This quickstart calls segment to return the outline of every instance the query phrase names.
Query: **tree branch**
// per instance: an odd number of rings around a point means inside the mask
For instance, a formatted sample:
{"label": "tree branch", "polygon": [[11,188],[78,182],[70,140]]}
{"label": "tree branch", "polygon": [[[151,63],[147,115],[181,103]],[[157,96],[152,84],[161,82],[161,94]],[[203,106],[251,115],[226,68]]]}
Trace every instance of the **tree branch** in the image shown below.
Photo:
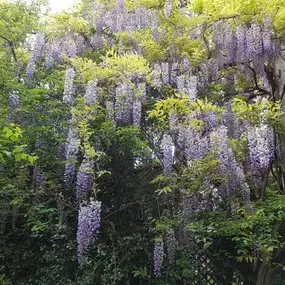
{"label": "tree branch", "polygon": [[5,39],[3,40],[7,41],[8,44],[11,50],[13,57],[16,63],[17,61],[17,59],[14,48],[13,47],[13,43],[8,39],[4,36],[0,35],[0,38]]}

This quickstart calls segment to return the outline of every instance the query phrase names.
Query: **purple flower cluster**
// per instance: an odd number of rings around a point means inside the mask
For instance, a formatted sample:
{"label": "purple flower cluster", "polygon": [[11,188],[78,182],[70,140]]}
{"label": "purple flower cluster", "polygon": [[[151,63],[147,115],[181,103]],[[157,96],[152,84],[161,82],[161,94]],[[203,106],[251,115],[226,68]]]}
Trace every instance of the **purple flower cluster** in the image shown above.
{"label": "purple flower cluster", "polygon": [[164,12],[164,16],[167,18],[169,18],[171,14],[172,6],[172,1],[174,0],[165,0]]}
{"label": "purple flower cluster", "polygon": [[96,95],[97,81],[90,81],[87,83],[87,87],[86,92],[84,96],[84,100],[85,104],[90,105],[96,103],[97,99]]}
{"label": "purple flower cluster", "polygon": [[258,170],[267,169],[269,166],[272,158],[274,154],[274,136],[273,129],[265,124],[261,124],[260,126],[253,127],[249,130],[247,135],[250,155],[250,160],[252,170]]}
{"label": "purple flower cluster", "polygon": [[206,137],[202,137],[200,133],[192,128],[193,127],[187,126],[189,127],[180,127],[178,133],[177,143],[180,150],[184,152],[185,156],[190,164],[194,160],[203,158],[204,154],[209,150],[209,145],[208,138]]}
{"label": "purple flower cluster", "polygon": [[155,240],[154,249],[154,276],[157,278],[161,277],[161,273],[163,265],[164,257],[165,253],[164,252],[164,243],[162,239],[157,239]]}
{"label": "purple flower cluster", "polygon": [[161,70],[162,80],[163,84],[169,84],[170,78],[169,68],[169,64],[168,62],[165,62],[161,63]]}
{"label": "purple flower cluster", "polygon": [[63,98],[63,102],[67,104],[71,104],[75,102],[75,100],[72,94],[73,94],[73,83],[75,75],[75,72],[73,68],[69,67],[66,68],[65,76]]}
{"label": "purple flower cluster", "polygon": [[162,84],[162,80],[161,77],[162,71],[160,65],[156,63],[155,65],[154,63],[152,70],[153,70],[152,73],[152,84],[154,88],[158,89],[160,88]]}
{"label": "purple flower cluster", "polygon": [[78,259],[79,264],[83,265],[86,261],[86,255],[90,246],[94,243],[98,236],[100,226],[101,216],[101,201],[92,201],[87,205],[80,205],[78,217],[77,241],[77,245],[78,245],[77,249]]}
{"label": "purple flower cluster", "polygon": [[189,99],[189,101],[195,101],[196,99],[198,90],[197,89],[198,86],[197,77],[195,76],[182,75],[177,77],[177,83],[176,81],[178,91],[181,95],[185,95],[184,94],[188,95]]}
{"label": "purple flower cluster", "polygon": [[146,96],[146,83],[137,83],[132,86],[132,85],[127,82],[123,82],[118,84],[116,88],[115,95],[115,120],[118,124],[120,122],[128,124],[132,124],[139,127],[141,120],[141,115],[142,103]]}
{"label": "purple flower cluster", "polygon": [[43,34],[39,33],[40,34],[36,34],[32,49],[34,49],[33,50],[32,54],[28,60],[25,77],[27,81],[28,80],[29,80],[34,73],[35,72],[36,62],[41,55],[45,42],[45,40]]}
{"label": "purple flower cluster", "polygon": [[88,196],[88,192],[92,186],[94,177],[93,169],[93,165],[94,163],[92,159],[85,155],[85,156],[80,166],[79,170],[77,174],[76,190],[76,194],[77,202],[80,203],[87,200]]}
{"label": "purple flower cluster", "polygon": [[77,160],[77,156],[79,149],[79,141],[78,134],[77,130],[73,127],[71,126],[69,130],[68,136],[65,149],[67,163],[66,161],[64,176],[64,182],[68,185],[72,183],[75,175],[75,165]]}
{"label": "purple flower cluster", "polygon": [[131,124],[132,118],[133,109],[132,102],[131,90],[130,87],[127,82],[122,82],[124,83],[119,83],[116,89],[115,106],[115,118],[116,122],[121,122],[129,124]]}
{"label": "purple flower cluster", "polygon": [[177,248],[178,243],[177,242],[177,238],[176,240],[175,234],[173,229],[169,229],[166,234],[166,247],[168,259],[170,264],[173,264],[175,261],[175,256]]}
{"label": "purple flower cluster", "polygon": [[213,25],[213,41],[217,50],[215,59],[218,69],[223,68],[224,64],[233,64],[250,63],[252,68],[254,68],[259,75],[264,76],[264,61],[277,52],[273,40],[273,32],[270,17],[265,17],[263,26],[261,27],[257,21],[254,21],[248,26],[241,24],[237,26],[236,30],[232,30],[226,22],[218,22]]}
{"label": "purple flower cluster", "polygon": [[12,119],[14,113],[16,108],[18,108],[20,103],[20,99],[18,95],[14,93],[10,93],[8,99],[8,108],[6,116],[6,122],[7,124],[11,123]]}
{"label": "purple flower cluster", "polygon": [[164,173],[166,176],[169,175],[172,169],[173,159],[173,142],[171,138],[168,134],[164,134],[163,137],[161,144],[161,146],[163,153],[163,167]]}

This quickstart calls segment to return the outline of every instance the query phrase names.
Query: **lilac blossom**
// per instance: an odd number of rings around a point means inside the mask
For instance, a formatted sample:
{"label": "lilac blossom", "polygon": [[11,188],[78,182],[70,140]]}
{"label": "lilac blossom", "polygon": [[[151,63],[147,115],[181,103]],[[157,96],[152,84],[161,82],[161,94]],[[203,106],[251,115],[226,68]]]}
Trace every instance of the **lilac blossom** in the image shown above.
{"label": "lilac blossom", "polygon": [[101,201],[90,201],[90,203],[86,205],[80,205],[78,217],[77,242],[77,247],[78,261],[82,266],[86,262],[88,250],[89,248],[94,242],[97,239],[99,231],[101,218]]}
{"label": "lilac blossom", "polygon": [[69,130],[65,151],[66,153],[66,159],[67,161],[65,167],[64,178],[64,182],[67,184],[71,184],[73,181],[75,174],[75,165],[77,160],[77,156],[79,149],[79,142],[78,133],[76,129],[75,129],[72,125]]}
{"label": "lilac blossom", "polygon": [[161,277],[161,273],[163,265],[164,257],[165,253],[164,252],[164,244],[162,239],[157,239],[155,240],[154,249],[154,254],[153,259],[154,257],[154,276],[157,278]]}
{"label": "lilac blossom", "polygon": [[171,14],[172,6],[172,1],[174,0],[165,0],[164,10],[164,14],[165,18],[169,18]]}
{"label": "lilac blossom", "polygon": [[237,48],[236,61],[237,63],[241,63],[245,62],[247,58],[246,57],[246,27],[243,25],[239,25],[238,27],[237,25],[236,32]]}
{"label": "lilac blossom", "polygon": [[31,77],[34,73],[35,72],[36,62],[41,55],[43,47],[45,43],[45,40],[43,34],[39,33],[40,34],[36,34],[34,42],[32,48],[32,54],[28,60],[26,71],[26,75],[25,76],[26,80],[30,79]]}
{"label": "lilac blossom", "polygon": [[93,182],[94,177],[93,168],[94,161],[89,157],[86,154],[80,166],[79,170],[77,174],[76,190],[76,194],[77,202],[80,203],[87,200],[88,195],[88,191],[91,189]]}
{"label": "lilac blossom", "polygon": [[182,75],[177,77],[177,86],[178,92],[182,95],[186,94],[187,96],[188,94],[189,101],[195,101],[197,96],[197,88],[198,84],[197,80],[197,76],[194,76]]}
{"label": "lilac blossom", "polygon": [[216,150],[219,163],[219,167],[220,173],[224,178],[224,179],[220,187],[223,195],[227,197],[231,197],[235,195],[240,192],[244,198],[246,204],[250,204],[250,189],[246,181],[243,169],[241,165],[237,162],[233,153],[228,144],[227,139],[227,134],[228,130],[225,126],[221,126],[212,132],[210,136],[212,145]]}
{"label": "lilac blossom", "polygon": [[130,95],[130,86],[126,83],[128,82],[122,82],[124,83],[119,83],[116,88],[115,107],[115,118],[116,122],[132,123],[131,122],[131,121],[133,110],[132,99]]}
{"label": "lilac blossom", "polygon": [[262,37],[264,53],[270,56],[271,55],[273,55],[274,51],[273,42],[272,42],[274,34],[274,32],[272,28],[272,20],[269,15],[264,19],[264,27],[262,31]]}
{"label": "lilac blossom", "polygon": [[194,160],[203,158],[204,154],[208,151],[208,139],[205,137],[201,137],[200,133],[191,127],[190,126],[186,127],[180,128],[179,132],[180,140],[180,144],[182,141],[184,149],[185,155],[187,159],[188,163],[190,163]]}
{"label": "lilac blossom", "polygon": [[161,146],[163,153],[163,167],[164,173],[166,176],[170,173],[172,169],[173,157],[173,142],[171,138],[168,134],[164,134],[163,137],[161,144]]}
{"label": "lilac blossom", "polygon": [[141,101],[137,100],[133,102],[133,125],[139,127],[141,122]]}
{"label": "lilac blossom", "polygon": [[96,80],[94,81],[90,81],[87,83],[87,87],[86,92],[84,96],[84,103],[88,105],[90,105],[96,103],[97,99],[96,94],[97,82]]}
{"label": "lilac blossom", "polygon": [[162,80],[163,84],[169,84],[169,66],[168,62],[165,62],[161,63],[161,70]]}
{"label": "lilac blossom", "polygon": [[177,248],[177,240],[175,236],[174,230],[173,229],[169,229],[166,233],[166,247],[169,263],[172,264],[175,262],[175,256]]}
{"label": "lilac blossom", "polygon": [[72,94],[73,94],[73,83],[75,75],[75,72],[73,68],[69,67],[67,67],[66,70],[65,75],[63,99],[63,102],[67,104],[70,104],[75,102],[75,100]]}
{"label": "lilac blossom", "polygon": [[106,119],[110,121],[114,121],[114,109],[113,102],[109,101],[106,101]]}
{"label": "lilac blossom", "polygon": [[8,102],[8,108],[6,116],[6,124],[11,123],[13,115],[14,115],[16,109],[19,107],[20,103],[20,99],[18,95],[14,93],[9,93]]}
{"label": "lilac blossom", "polygon": [[152,81],[153,87],[157,88],[158,90],[161,87],[162,83],[161,77],[161,73],[162,73],[160,65],[156,63],[157,64],[154,64],[153,68],[152,77]]}
{"label": "lilac blossom", "polygon": [[272,128],[264,124],[259,125],[261,126],[252,127],[247,133],[250,156],[250,161],[252,169],[267,169],[274,154],[274,134]]}

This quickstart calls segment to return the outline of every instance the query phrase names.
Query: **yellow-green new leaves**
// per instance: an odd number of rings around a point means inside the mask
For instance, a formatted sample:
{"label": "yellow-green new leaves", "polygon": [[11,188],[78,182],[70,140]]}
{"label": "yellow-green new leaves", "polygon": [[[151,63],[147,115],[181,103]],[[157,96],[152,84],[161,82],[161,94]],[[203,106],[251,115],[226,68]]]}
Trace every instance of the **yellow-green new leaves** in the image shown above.
{"label": "yellow-green new leaves", "polygon": [[264,16],[270,15],[273,21],[274,28],[278,32],[285,33],[285,0],[275,0],[271,1],[265,0],[234,0],[230,1],[224,0],[194,0],[188,5],[188,9],[192,12],[196,13],[201,17],[203,17],[203,21],[210,22],[218,20],[227,19],[231,18],[235,21],[250,22],[254,19],[259,20],[262,24]]}
{"label": "yellow-green new leaves", "polygon": [[102,59],[103,63],[96,70],[96,74],[98,78],[106,78],[110,77],[117,80],[124,80],[135,77],[140,78],[148,78],[150,74],[150,69],[147,60],[141,56],[135,53],[127,53],[123,55],[119,56],[111,49]]}
{"label": "yellow-green new leaves", "polygon": [[87,82],[91,80],[94,80],[96,75],[97,64],[90,59],[77,57],[73,57],[70,61],[71,61],[72,65],[76,70],[79,73],[83,75],[83,78],[85,82]]}
{"label": "yellow-green new leaves", "polygon": [[197,119],[192,118],[192,117],[191,114],[194,111],[199,114],[201,112],[207,112],[211,111],[215,112],[218,116],[223,113],[223,109],[219,107],[214,105],[206,100],[204,101],[198,99],[195,101],[191,102],[188,100],[188,96],[182,96],[179,94],[175,94],[175,98],[173,95],[169,98],[162,100],[157,101],[154,105],[154,110],[149,111],[148,114],[149,118],[155,118],[164,125],[168,120],[168,116],[174,114],[180,117],[184,117],[185,119],[190,116],[192,119],[191,120],[192,127],[198,130],[201,126],[202,121]]}
{"label": "yellow-green new leaves", "polygon": [[61,14],[49,15],[46,20],[46,33],[52,36],[62,36],[67,35],[65,34],[69,32],[80,33],[88,33],[89,29],[87,21],[83,18],[67,12],[65,12]]}
{"label": "yellow-green new leaves", "polygon": [[278,101],[274,102],[267,99],[259,100],[253,104],[249,104],[243,100],[238,98],[235,98],[233,104],[233,111],[235,112],[236,116],[249,121],[254,124],[260,124],[265,120],[267,120],[272,123],[280,123],[280,121],[282,117],[282,113],[280,110],[280,101]]}

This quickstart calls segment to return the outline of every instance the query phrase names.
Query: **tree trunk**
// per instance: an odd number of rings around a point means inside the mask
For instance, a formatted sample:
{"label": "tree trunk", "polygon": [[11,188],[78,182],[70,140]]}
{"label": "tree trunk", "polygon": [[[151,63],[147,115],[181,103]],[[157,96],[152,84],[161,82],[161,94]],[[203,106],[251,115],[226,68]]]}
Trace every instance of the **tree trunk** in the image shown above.
{"label": "tree trunk", "polygon": [[263,261],[260,267],[257,278],[256,284],[259,285],[268,285],[267,282],[267,274],[269,269],[269,265],[267,261]]}

